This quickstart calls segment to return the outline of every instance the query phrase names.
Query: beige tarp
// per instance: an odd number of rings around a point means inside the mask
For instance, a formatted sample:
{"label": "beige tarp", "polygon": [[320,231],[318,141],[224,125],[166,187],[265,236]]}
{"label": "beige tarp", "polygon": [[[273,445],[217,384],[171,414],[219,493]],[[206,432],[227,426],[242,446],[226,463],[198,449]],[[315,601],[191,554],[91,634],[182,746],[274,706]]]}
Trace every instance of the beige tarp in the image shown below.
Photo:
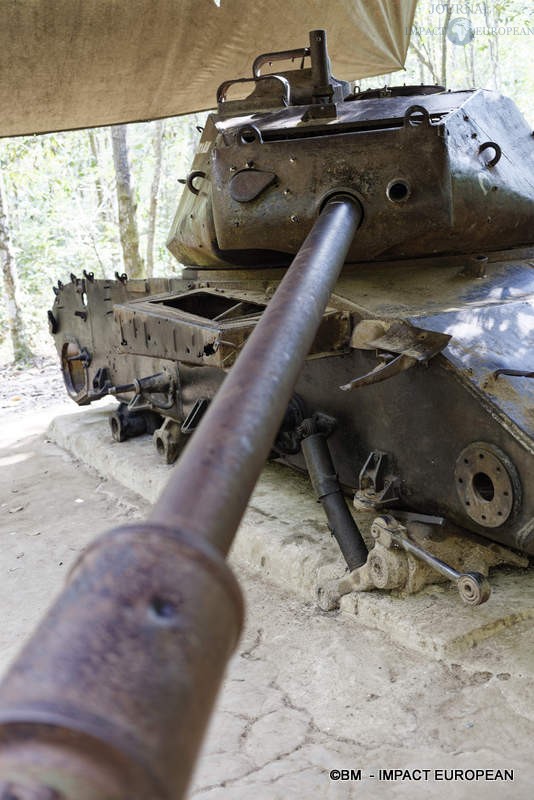
{"label": "beige tarp", "polygon": [[0,0],[0,136],[75,128],[176,115],[213,107],[217,86],[225,79],[251,75],[251,63],[256,54],[305,46],[312,28],[326,28],[334,75],[348,79],[375,75],[403,68],[416,0],[219,0],[108,0]]}

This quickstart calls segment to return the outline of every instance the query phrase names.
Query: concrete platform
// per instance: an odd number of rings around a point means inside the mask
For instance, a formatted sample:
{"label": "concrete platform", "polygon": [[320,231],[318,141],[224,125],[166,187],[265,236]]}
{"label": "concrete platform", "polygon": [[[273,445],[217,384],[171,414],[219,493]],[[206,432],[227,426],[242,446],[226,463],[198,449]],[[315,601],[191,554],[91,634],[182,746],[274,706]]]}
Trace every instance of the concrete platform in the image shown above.
{"label": "concrete platform", "polygon": [[[494,571],[491,576],[492,596],[485,605],[473,608],[463,604],[454,588],[442,585],[430,586],[419,594],[402,599],[383,592],[353,593],[341,599],[341,612],[356,617],[361,624],[384,633],[394,642],[422,653],[452,661],[482,643],[504,635],[512,628],[520,627],[534,617],[534,571],[507,568]],[[314,499],[307,479],[278,464],[268,464],[262,474],[236,538],[231,555],[237,571],[242,567],[307,601],[315,603],[319,586],[326,575],[342,575],[345,569],[336,544],[329,534],[321,507]],[[161,463],[147,435],[119,444],[112,440],[108,424],[109,405],[55,418],[48,430],[49,437],[103,477],[113,479],[151,503],[155,502],[173,467]],[[525,668],[534,675],[534,661],[526,657]]]}
{"label": "concrete platform", "polygon": [[[345,601],[347,613],[321,612],[303,596],[313,597],[313,580],[276,554],[276,531],[281,538],[291,537],[299,525],[299,509],[310,508],[312,513],[321,512],[313,502],[305,507],[298,491],[286,491],[288,472],[274,468],[272,483],[261,481],[263,514],[251,508],[239,537],[255,526],[267,549],[258,552],[261,568],[248,569],[235,547],[234,567],[246,596],[246,626],[228,672],[188,796],[190,800],[531,800],[534,781],[531,746],[534,737],[534,627],[529,619],[511,621],[512,603],[520,604],[529,576],[510,582],[518,588],[512,591],[503,575],[503,599],[509,622],[471,645],[464,634],[454,654],[454,641],[464,625],[453,592],[436,588],[406,602],[373,593],[359,598],[359,614]],[[0,676],[57,593],[62,588],[67,570],[97,533],[146,516],[150,505],[135,494],[111,480],[105,480],[42,436],[50,423],[51,409],[41,415],[10,412],[0,424]],[[139,462],[129,461],[133,442],[126,446],[111,445],[101,412],[83,410],[58,427],[96,433],[84,440],[88,452],[104,449],[113,472],[115,455],[122,453],[129,472],[141,474],[147,484],[157,471],[167,476],[168,470],[155,462],[150,446]],[[295,521],[283,526],[275,521],[282,502],[287,513],[293,496]],[[310,524],[306,531],[331,552],[329,538]],[[495,770],[513,770],[513,781],[495,781]],[[489,769],[488,776],[476,780],[465,779],[471,769]],[[479,622],[468,629],[488,633],[476,608],[471,618]],[[355,781],[340,779],[336,771],[362,771]],[[393,779],[379,776],[399,768],[403,776]],[[459,774],[446,781],[438,777],[445,769]],[[286,592],[272,584],[274,579],[292,589]],[[500,578],[492,600],[500,600]],[[271,559],[261,567],[262,551]],[[439,646],[448,648],[440,659]],[[429,775],[417,780],[418,770]],[[406,639],[409,647],[394,643]]]}

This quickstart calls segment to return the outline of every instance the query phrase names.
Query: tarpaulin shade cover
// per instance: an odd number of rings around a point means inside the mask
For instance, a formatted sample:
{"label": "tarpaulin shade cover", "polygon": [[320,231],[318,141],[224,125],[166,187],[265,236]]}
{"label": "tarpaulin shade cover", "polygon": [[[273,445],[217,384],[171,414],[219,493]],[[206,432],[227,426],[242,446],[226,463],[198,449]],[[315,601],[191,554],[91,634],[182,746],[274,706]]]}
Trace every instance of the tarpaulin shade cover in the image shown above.
{"label": "tarpaulin shade cover", "polygon": [[251,76],[251,64],[256,54],[307,46],[309,29],[326,28],[334,75],[339,78],[354,79],[390,72],[402,68],[406,54],[416,0],[219,0],[26,0],[0,0],[0,136],[86,127],[178,115],[214,107],[217,86],[225,79]]}

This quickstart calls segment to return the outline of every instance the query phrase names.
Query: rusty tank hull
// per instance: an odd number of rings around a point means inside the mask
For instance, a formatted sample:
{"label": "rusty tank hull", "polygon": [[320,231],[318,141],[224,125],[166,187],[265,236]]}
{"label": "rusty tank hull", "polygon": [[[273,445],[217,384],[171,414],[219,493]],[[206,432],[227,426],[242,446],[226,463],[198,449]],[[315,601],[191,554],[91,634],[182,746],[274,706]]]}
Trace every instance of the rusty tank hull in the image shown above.
{"label": "rusty tank hull", "polygon": [[[181,278],[130,281],[124,276],[102,281],[87,273],[58,288],[49,317],[69,395],[81,405],[113,393],[121,403],[111,420],[113,437],[120,440],[149,431],[161,456],[170,464],[178,457],[264,313],[287,267],[331,195],[350,197],[362,210],[361,225],[349,248],[345,266],[329,300],[270,455],[295,468],[310,471],[302,446],[304,421],[318,414],[329,418],[327,435],[334,470],[345,493],[353,498],[358,512],[406,512],[438,516],[460,530],[530,555],[534,554],[534,489],[529,478],[534,466],[533,370],[534,286],[532,235],[534,180],[531,168],[534,137],[512,101],[483,90],[449,92],[440,87],[403,87],[360,93],[331,75],[324,34],[312,31],[309,48],[258,56],[250,78],[224,82],[218,92],[218,110],[207,119],[169,238],[168,247],[186,265]],[[311,67],[261,75],[265,63],[311,58]],[[245,86],[254,89],[245,99],[228,99]]]}
{"label": "rusty tank hull", "polygon": [[[335,466],[345,490],[377,510],[405,508],[443,516],[466,529],[534,555],[534,502],[529,477],[534,466],[534,385],[529,377],[506,375],[506,370],[534,371],[528,338],[534,328],[534,274],[526,253],[504,252],[482,261],[483,277],[475,273],[480,264],[462,256],[441,258],[425,264],[364,265],[346,268],[334,291],[295,390],[310,412],[320,411],[338,420],[329,440]],[[273,270],[252,273],[237,270],[223,274],[211,270],[201,277],[158,281],[156,294],[149,283],[84,280],[89,324],[80,319],[77,334],[65,340],[58,331],[67,387],[78,402],[91,402],[109,391],[101,382],[103,373],[118,386],[130,385],[130,390],[116,393],[129,410],[121,417],[114,415],[114,435],[128,437],[128,421],[149,414],[162,454],[174,459],[190,434],[181,432],[185,420],[215,396],[237,354],[268,303],[280,276]],[[226,309],[242,304],[252,315],[221,323],[180,310],[180,301]],[[380,453],[392,486],[363,486],[361,474],[371,453]],[[303,457],[282,434],[273,447],[276,457],[296,468],[305,470]],[[64,320],[80,297],[78,280],[61,289],[57,305],[70,295],[71,308],[53,310],[64,330]],[[168,375],[168,385],[143,392],[142,380],[148,375]],[[176,424],[175,449],[161,432],[164,418]],[[397,359],[401,368],[385,379],[375,370]],[[116,315],[111,325],[101,298],[105,294]],[[404,337],[389,333],[392,322],[405,324]],[[430,349],[420,348],[411,338],[429,335]],[[369,374],[368,382],[343,391],[340,387]],[[90,362],[67,360],[83,352],[94,354]],[[480,459],[476,442],[492,455]],[[140,393],[130,384],[141,381]]]}

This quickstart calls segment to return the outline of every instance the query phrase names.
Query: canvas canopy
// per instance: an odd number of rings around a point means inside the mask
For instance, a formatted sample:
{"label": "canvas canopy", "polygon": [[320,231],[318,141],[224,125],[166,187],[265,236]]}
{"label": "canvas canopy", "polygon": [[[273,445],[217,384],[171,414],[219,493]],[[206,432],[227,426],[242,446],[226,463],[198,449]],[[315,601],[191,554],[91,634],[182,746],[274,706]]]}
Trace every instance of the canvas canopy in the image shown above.
{"label": "canvas canopy", "polygon": [[216,88],[223,80],[251,75],[251,64],[256,54],[307,46],[309,29],[326,28],[334,75],[341,78],[354,79],[402,69],[406,53],[416,0],[215,0],[0,0],[0,136],[69,129],[172,116],[214,107]]}

